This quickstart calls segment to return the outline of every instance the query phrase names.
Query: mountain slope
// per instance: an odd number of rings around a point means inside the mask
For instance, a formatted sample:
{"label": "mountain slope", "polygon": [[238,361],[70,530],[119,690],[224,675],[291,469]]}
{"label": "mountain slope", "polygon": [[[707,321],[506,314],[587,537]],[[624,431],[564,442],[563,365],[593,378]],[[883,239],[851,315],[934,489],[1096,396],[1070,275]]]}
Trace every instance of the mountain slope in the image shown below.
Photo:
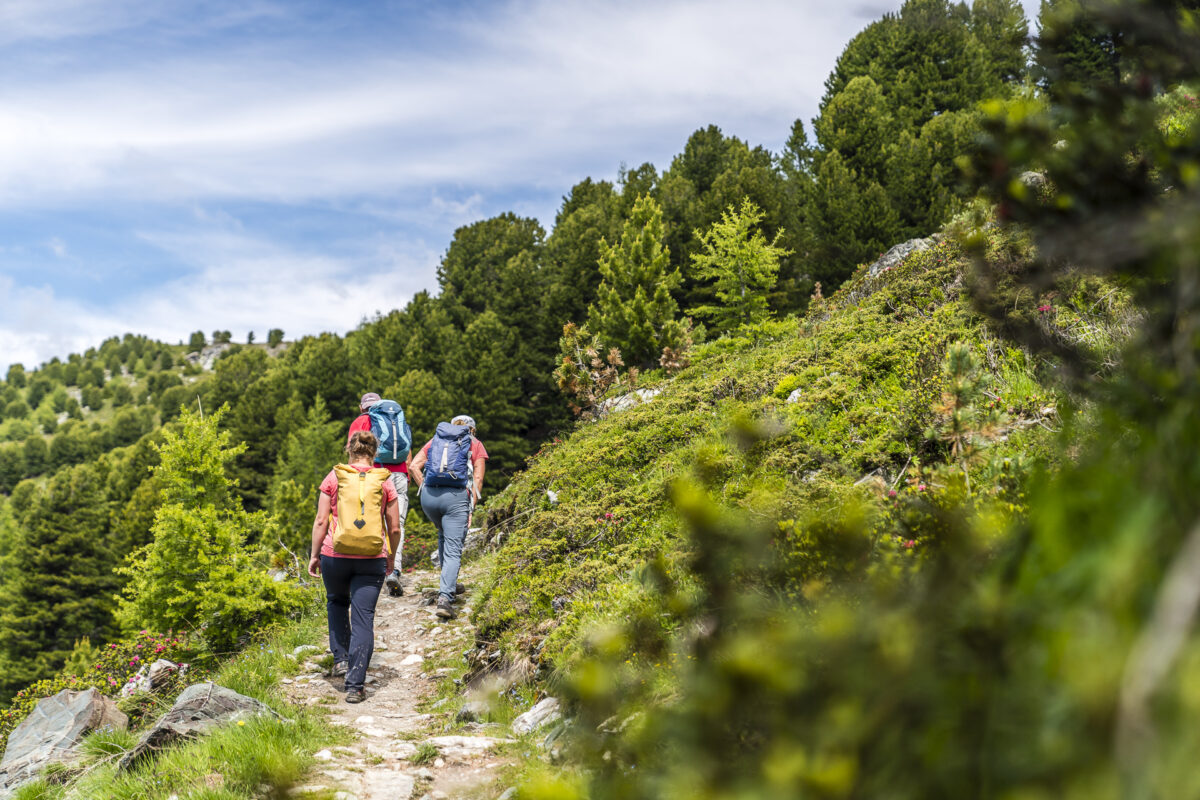
{"label": "mountain slope", "polygon": [[[533,657],[543,669],[563,669],[579,652],[583,632],[592,622],[624,619],[636,608],[654,607],[659,599],[640,572],[660,555],[675,574],[688,552],[670,494],[678,479],[699,480],[719,503],[741,508],[776,528],[775,543],[788,560],[787,584],[796,592],[833,576],[854,577],[889,543],[899,542],[910,556],[921,549],[911,521],[902,520],[898,501],[937,489],[962,492],[945,465],[951,460],[955,411],[942,406],[954,377],[946,365],[947,350],[963,342],[980,365],[973,405],[958,410],[997,417],[993,430],[977,432],[978,462],[964,467],[979,493],[1014,511],[1020,504],[1018,470],[1046,452],[1058,405],[1039,377],[1046,367],[991,335],[964,295],[965,254],[952,241],[940,241],[892,265],[863,270],[831,299],[816,298],[807,317],[780,321],[702,346],[681,374],[642,387],[659,393],[647,402],[578,426],[570,436],[544,446],[525,472],[489,504],[487,535],[498,548],[489,558],[490,575],[477,616],[481,640],[504,643],[512,661]],[[821,525],[822,511],[860,502],[874,521],[872,538],[842,540]],[[1021,260],[1024,244],[994,235],[989,244],[993,257]],[[1071,325],[1088,303],[1084,295],[1063,304],[1051,324]],[[671,626],[669,609],[660,609],[662,625]]]}

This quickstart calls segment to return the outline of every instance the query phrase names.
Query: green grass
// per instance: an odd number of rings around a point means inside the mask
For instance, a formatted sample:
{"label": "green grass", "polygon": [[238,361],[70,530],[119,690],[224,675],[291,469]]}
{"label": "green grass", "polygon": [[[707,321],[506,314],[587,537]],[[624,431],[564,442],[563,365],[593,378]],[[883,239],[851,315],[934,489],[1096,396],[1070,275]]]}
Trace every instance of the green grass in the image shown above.
{"label": "green grass", "polygon": [[433,762],[439,755],[438,747],[428,742],[423,742],[417,746],[416,751],[410,758],[410,762],[416,765],[423,765]]}
{"label": "green grass", "polygon": [[[642,386],[662,390],[652,401],[595,422],[579,423],[570,435],[545,445],[522,474],[488,504],[489,534],[502,536],[503,546],[487,559],[474,606],[479,638],[502,648],[509,659],[532,658],[549,675],[570,667],[580,652],[584,632],[595,625],[631,617],[660,619],[663,627],[673,624],[666,609],[655,612],[656,590],[639,579],[643,566],[660,555],[682,580],[687,553],[669,493],[679,478],[699,478],[718,501],[792,530],[823,508],[837,508],[852,500],[880,498],[855,483],[868,476],[907,492],[903,471],[946,461],[949,445],[926,434],[939,423],[943,359],[950,343],[965,342],[979,354],[999,406],[1021,424],[989,449],[997,458],[1041,451],[1053,425],[1039,420],[1041,410],[1058,402],[1046,387],[1046,365],[999,341],[970,306],[963,289],[969,259],[955,244],[946,240],[878,276],[859,275],[832,297],[816,304],[805,317],[775,321],[697,347],[689,366],[673,378],[648,376]],[[842,562],[797,550],[797,581],[845,568]],[[1025,242],[993,236],[991,254],[1016,262],[1028,255]],[[780,537],[780,547],[808,548],[812,539]]]}
{"label": "green grass", "polygon": [[300,708],[287,703],[280,689],[280,679],[297,673],[300,665],[288,656],[297,645],[319,642],[324,632],[323,616],[309,615],[299,621],[281,626],[263,635],[262,639],[220,667],[213,677],[217,683],[264,702],[285,718],[256,717],[221,727],[208,736],[170,748],[142,762],[130,772],[117,773],[116,763],[137,742],[137,734],[126,731],[104,731],[91,734],[82,744],[84,756],[74,780],[64,784],[39,781],[22,788],[16,797],[26,800],[152,800],[178,794],[181,800],[247,800],[265,797],[285,797],[288,789],[302,782],[315,762],[313,754],[320,749],[349,743],[352,733],[327,723],[327,712],[317,708]]}

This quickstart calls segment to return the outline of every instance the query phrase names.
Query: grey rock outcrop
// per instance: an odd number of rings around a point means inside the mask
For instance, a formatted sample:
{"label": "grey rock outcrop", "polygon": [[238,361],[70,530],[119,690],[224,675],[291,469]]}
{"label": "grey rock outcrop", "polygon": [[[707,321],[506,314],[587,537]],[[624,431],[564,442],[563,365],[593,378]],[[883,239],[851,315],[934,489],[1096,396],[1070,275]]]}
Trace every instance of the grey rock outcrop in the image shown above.
{"label": "grey rock outcrop", "polygon": [[1026,186],[1033,189],[1041,189],[1047,185],[1047,179],[1044,173],[1033,171],[1027,171],[1022,173],[1019,177],[1020,182]]}
{"label": "grey rock outcrop", "polygon": [[597,416],[599,418],[611,413],[615,413],[629,409],[641,404],[648,402],[661,393],[661,389],[638,389],[626,394],[606,400],[600,405]]}
{"label": "grey rock outcrop", "polygon": [[869,267],[867,271],[869,276],[875,276],[887,269],[893,268],[914,253],[923,251],[931,247],[937,242],[931,237],[914,239],[895,245]]}
{"label": "grey rock outcrop", "polygon": [[230,348],[232,344],[226,344],[211,344],[206,346],[199,351],[189,353],[184,356],[185,360],[194,365],[198,365],[205,370],[212,370],[214,364],[221,354]]}
{"label": "grey rock outcrop", "polygon": [[535,731],[560,719],[561,715],[559,700],[552,697],[547,697],[539,702],[530,709],[513,720],[511,727],[515,734],[521,735]]}
{"label": "grey rock outcrop", "polygon": [[133,765],[143,757],[178,740],[196,737],[222,724],[258,715],[266,715],[279,718],[278,714],[257,700],[242,695],[224,687],[209,682],[191,685],[180,694],[173,706],[121,761],[118,767],[123,770]]}
{"label": "grey rock outcrop", "polygon": [[77,748],[80,741],[87,733],[106,727],[125,729],[128,725],[128,718],[117,707],[115,702],[99,693],[96,689],[90,688],[82,691],[64,690],[53,696],[39,701],[29,716],[16,727],[9,736],[3,759],[0,763],[0,797],[7,797],[16,786],[34,777],[51,763],[71,763],[78,755]]}
{"label": "grey rock outcrop", "polygon": [[186,670],[186,665],[182,666],[166,659],[157,659],[153,664],[145,665],[124,685],[119,693],[121,697],[128,697],[141,692],[149,691],[161,684],[174,673],[183,674]]}

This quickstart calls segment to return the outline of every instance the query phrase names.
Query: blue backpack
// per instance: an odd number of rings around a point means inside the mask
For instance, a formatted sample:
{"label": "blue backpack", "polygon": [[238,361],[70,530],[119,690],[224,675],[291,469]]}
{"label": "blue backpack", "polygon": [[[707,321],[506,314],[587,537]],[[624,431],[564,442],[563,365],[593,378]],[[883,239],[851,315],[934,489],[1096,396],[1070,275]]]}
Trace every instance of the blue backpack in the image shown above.
{"label": "blue backpack", "polygon": [[378,443],[375,461],[381,464],[400,464],[405,462],[411,447],[411,430],[407,424],[403,410],[397,402],[390,400],[381,400],[370,407],[368,411],[371,433],[377,438]]}
{"label": "blue backpack", "polygon": [[438,424],[435,435],[430,443],[428,457],[424,467],[425,483],[432,486],[467,488],[471,476],[472,468],[470,456],[472,437],[469,427],[442,422]]}

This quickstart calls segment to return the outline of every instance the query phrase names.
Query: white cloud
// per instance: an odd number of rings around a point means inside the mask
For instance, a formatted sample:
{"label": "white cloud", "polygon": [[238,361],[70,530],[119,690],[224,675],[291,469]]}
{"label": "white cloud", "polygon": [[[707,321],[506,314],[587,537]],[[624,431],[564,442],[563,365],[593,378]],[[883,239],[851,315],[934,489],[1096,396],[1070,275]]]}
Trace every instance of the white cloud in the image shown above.
{"label": "white cloud", "polygon": [[615,170],[614,156],[634,162],[677,150],[687,132],[713,121],[757,142],[767,135],[781,142],[793,117],[812,114],[822,81],[844,41],[862,23],[828,3],[767,0],[755,3],[695,2],[583,4],[542,1],[509,4],[458,31],[466,41],[453,52],[366,52],[353,61],[309,60],[283,49],[188,53],[154,63],[98,64],[96,69],[0,90],[0,204],[55,204],[82,196],[173,199],[231,197],[289,201],[408,188],[444,183],[503,184],[559,180],[604,153],[603,168]]}
{"label": "white cloud", "polygon": [[[845,43],[863,25],[862,8],[819,0],[688,0],[589,2],[513,0],[442,22],[429,36],[452,36],[454,43],[435,41],[426,50],[366,48],[350,59],[318,42],[285,39],[252,45],[224,43],[180,49],[179,54],[97,58],[83,68],[7,82],[0,90],[0,205],[49,207],[82,197],[166,200],[232,198],[290,202],[409,189],[437,184],[511,185],[579,179],[578,169],[615,171],[614,159],[635,163],[676,153],[688,131],[712,122],[756,143],[780,146],[793,119],[813,116],[824,80]],[[95,31],[161,22],[190,4],[76,0],[8,0],[0,17],[28,36],[57,31]],[[258,3],[245,13],[252,17],[281,13],[277,7]],[[871,16],[901,3],[870,3]],[[210,25],[227,24],[216,14],[201,17]]]}
{"label": "white cloud", "polygon": [[[100,270],[86,243],[103,237],[111,248],[102,263],[120,262],[120,237],[157,247],[168,274],[113,301],[71,300],[49,289],[0,278],[0,361],[36,362],[94,345],[107,336],[133,330],[174,341],[191,330],[284,328],[291,334],[353,328],[363,316],[402,305],[414,290],[432,287],[436,259],[449,243],[444,232],[495,210],[496,197],[513,198],[510,207],[550,222],[549,204],[583,176],[613,177],[620,162],[666,164],[690,132],[710,122],[755,144],[780,147],[794,118],[812,118],[826,77],[846,42],[866,21],[902,0],[835,3],[822,0],[612,0],[514,0],[466,9],[430,6],[412,22],[428,28],[353,40],[364,32],[295,21],[310,5],[248,0],[222,9],[201,0],[0,0],[0,48],[17,70],[0,88],[0,210],[46,217],[120,208],[155,219],[140,232],[112,230],[88,237],[55,223],[29,240],[0,251],[0,270],[31,272],[27,254],[38,249],[80,269]],[[328,210],[393,225],[395,234],[365,233],[365,241],[326,241],[315,249],[288,238],[285,225],[250,225],[223,208],[245,202],[281,219]],[[331,3],[324,11],[334,15],[356,5]],[[238,29],[247,19],[271,24]]]}
{"label": "white cloud", "polygon": [[[193,35],[197,29],[220,30],[264,17],[281,17],[285,9],[275,3],[244,1],[223,10],[192,0],[68,0],[4,0],[0,5],[0,44],[31,40],[41,42],[100,36],[157,22],[169,25],[186,16],[186,24]],[[198,6],[205,12],[198,20],[193,16]]]}
{"label": "white cloud", "polygon": [[231,225],[229,230],[207,230],[201,233],[147,232],[140,235],[143,240],[195,268],[189,275],[175,277],[151,292],[134,292],[107,308],[96,308],[78,300],[63,298],[46,286],[18,286],[11,277],[0,275],[0,306],[6,310],[0,321],[0,370],[17,361],[30,366],[73,352],[81,352],[109,337],[131,331],[169,342],[178,342],[194,330],[228,329],[241,341],[251,329],[261,338],[270,327],[283,328],[289,337],[328,331],[343,333],[378,312],[403,306],[414,293],[430,284],[438,255],[421,245],[395,240],[365,242],[360,251],[343,256],[297,251],[240,234]]}

